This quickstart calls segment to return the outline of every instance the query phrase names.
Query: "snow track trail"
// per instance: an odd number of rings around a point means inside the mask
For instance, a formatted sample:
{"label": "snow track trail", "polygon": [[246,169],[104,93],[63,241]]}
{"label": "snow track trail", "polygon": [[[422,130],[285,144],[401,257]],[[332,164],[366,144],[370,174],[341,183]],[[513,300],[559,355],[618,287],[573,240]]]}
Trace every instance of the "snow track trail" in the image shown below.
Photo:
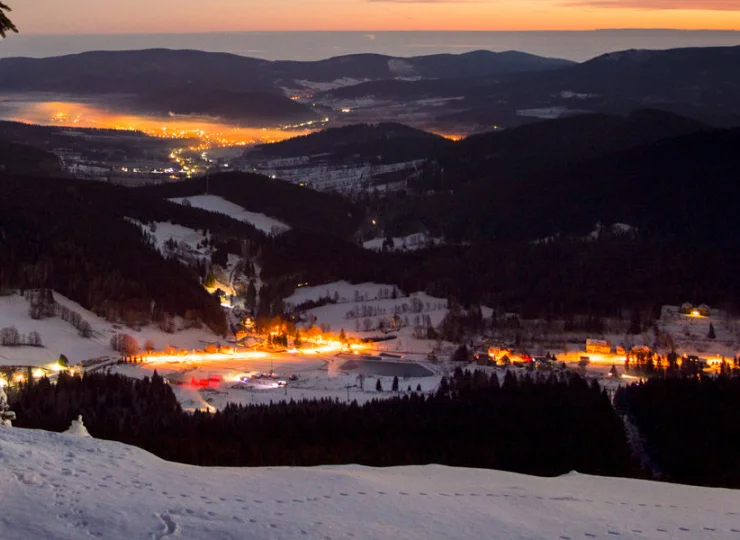
{"label": "snow track trail", "polygon": [[378,469],[356,466],[307,468],[201,468],[165,462],[137,448],[111,442],[14,428],[0,429],[0,532],[1,540],[106,538],[111,539],[323,539],[477,539],[481,538],[563,540],[588,539],[740,539],[740,494],[731,490],[711,489],[573,474],[547,479],[494,471],[428,466]]}

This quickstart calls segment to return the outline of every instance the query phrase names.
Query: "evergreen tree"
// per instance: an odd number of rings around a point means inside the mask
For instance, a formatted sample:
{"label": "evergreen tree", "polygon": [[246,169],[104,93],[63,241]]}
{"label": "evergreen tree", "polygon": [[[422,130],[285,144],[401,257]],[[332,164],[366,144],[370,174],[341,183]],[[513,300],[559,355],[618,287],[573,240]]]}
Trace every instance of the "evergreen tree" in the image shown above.
{"label": "evergreen tree", "polygon": [[250,280],[247,288],[245,301],[246,307],[250,310],[254,310],[256,306],[257,294],[256,286],[254,280]]}
{"label": "evergreen tree", "polygon": [[382,392],[383,390],[382,383],[380,379],[378,379],[376,385],[376,391],[378,392]]}
{"label": "evergreen tree", "polygon": [[2,2],[0,2],[0,37],[5,38],[8,32],[13,32],[17,33],[18,31],[16,27],[8,17],[7,18],[6,12],[10,12],[11,8]]}
{"label": "evergreen tree", "polygon": [[469,362],[469,353],[468,348],[464,345],[462,345],[454,352],[451,358],[452,362]]}
{"label": "evergreen tree", "polygon": [[9,408],[7,397],[3,387],[0,385],[0,426],[6,425],[10,427],[12,420],[15,420],[15,415]]}
{"label": "evergreen tree", "polygon": [[394,378],[392,384],[392,391],[394,392],[398,392],[399,390],[399,381],[397,376],[394,376]]}
{"label": "evergreen tree", "polygon": [[640,315],[638,309],[633,309],[630,321],[630,325],[628,329],[628,334],[636,335],[642,333],[642,327]]}
{"label": "evergreen tree", "polygon": [[707,336],[710,339],[715,339],[716,337],[715,329],[714,328],[713,323],[710,322],[709,329]]}
{"label": "evergreen tree", "polygon": [[609,372],[611,377],[616,379],[620,378],[619,372],[618,371],[615,365],[613,364]]}

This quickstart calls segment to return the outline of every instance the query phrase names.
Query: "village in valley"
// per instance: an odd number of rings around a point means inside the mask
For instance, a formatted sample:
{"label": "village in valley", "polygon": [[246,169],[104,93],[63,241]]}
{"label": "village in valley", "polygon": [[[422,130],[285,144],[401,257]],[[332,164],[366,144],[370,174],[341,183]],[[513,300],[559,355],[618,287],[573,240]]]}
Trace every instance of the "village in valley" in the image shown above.
{"label": "village in valley", "polygon": [[[254,309],[256,290],[260,285],[256,276],[233,271],[245,262],[231,255],[224,267],[212,268],[207,289],[220,299],[232,329],[228,336],[217,336],[196,321],[170,320],[170,326],[111,323],[51,290],[4,291],[0,303],[0,383],[11,390],[30,379],[58,377],[60,373],[109,372],[136,378],[150,377],[156,370],[171,386],[185,409],[215,411],[231,403],[244,404],[327,398],[359,403],[406,393],[435,393],[442,379],[458,368],[503,373],[513,371],[544,373],[568,369],[598,380],[607,389],[645,378],[674,374],[723,373],[738,369],[740,320],[705,305],[664,306],[657,320],[648,320],[636,312],[629,318],[600,320],[600,331],[573,330],[574,321],[523,320],[513,313],[499,313],[482,305],[473,315],[443,299],[420,293],[407,293],[390,284],[337,282],[314,286],[301,282],[284,302],[286,316],[257,324]],[[155,245],[195,257],[205,254],[203,239],[182,227],[159,223],[152,233]],[[457,319],[477,318],[477,334],[460,344],[445,339]]]}

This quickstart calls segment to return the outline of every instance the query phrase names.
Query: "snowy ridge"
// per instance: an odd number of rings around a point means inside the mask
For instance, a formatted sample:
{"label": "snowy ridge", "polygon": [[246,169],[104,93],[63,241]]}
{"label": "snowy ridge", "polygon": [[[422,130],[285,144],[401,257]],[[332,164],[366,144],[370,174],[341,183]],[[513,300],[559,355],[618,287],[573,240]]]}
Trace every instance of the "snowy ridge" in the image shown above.
{"label": "snowy ridge", "polygon": [[5,540],[37,538],[75,540],[89,536],[110,539],[156,538],[219,539],[413,539],[572,539],[581,538],[728,539],[740,536],[740,508],[736,491],[702,488],[571,474],[552,480],[496,471],[427,466],[379,469],[357,466],[302,468],[202,468],[165,462],[137,448],[118,443],[15,428],[0,428],[1,537]]}

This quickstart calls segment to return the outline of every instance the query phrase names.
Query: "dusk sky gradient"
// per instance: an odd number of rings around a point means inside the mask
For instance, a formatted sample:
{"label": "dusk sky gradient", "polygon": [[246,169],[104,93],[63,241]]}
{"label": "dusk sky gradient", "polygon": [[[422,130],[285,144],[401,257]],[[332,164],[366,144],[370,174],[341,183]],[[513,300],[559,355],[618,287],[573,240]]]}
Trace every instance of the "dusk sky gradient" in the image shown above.
{"label": "dusk sky gradient", "polygon": [[608,28],[658,28],[740,30],[740,0],[198,0],[8,0],[14,21],[24,34],[176,33],[185,32],[304,30],[585,30]]}

